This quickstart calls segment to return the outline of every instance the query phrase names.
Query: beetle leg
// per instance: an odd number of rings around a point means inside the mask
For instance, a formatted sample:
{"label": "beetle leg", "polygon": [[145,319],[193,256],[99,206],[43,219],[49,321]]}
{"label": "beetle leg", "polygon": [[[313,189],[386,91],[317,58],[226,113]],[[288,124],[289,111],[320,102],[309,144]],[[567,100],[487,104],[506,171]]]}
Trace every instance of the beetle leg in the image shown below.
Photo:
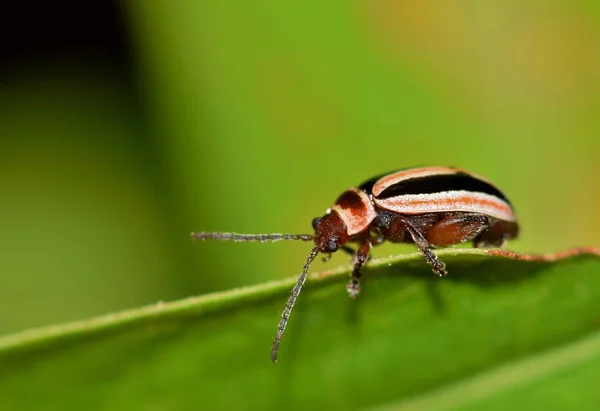
{"label": "beetle leg", "polygon": [[500,248],[504,246],[508,239],[509,238],[500,238],[492,240],[480,238],[477,238],[474,242],[474,247],[477,248],[489,248],[496,247]]}
{"label": "beetle leg", "polygon": [[386,238],[383,234],[377,234],[376,236],[372,236],[371,238],[371,242],[373,246],[377,246],[380,245],[385,242]]}
{"label": "beetle leg", "polygon": [[433,251],[431,245],[427,240],[419,231],[414,228],[410,222],[403,220],[404,225],[406,229],[409,233],[418,249],[423,253],[428,264],[432,265],[432,269],[434,273],[440,276],[444,276],[447,275],[446,264],[440,261]]}
{"label": "beetle leg", "polygon": [[351,275],[351,279],[347,287],[348,292],[350,297],[353,298],[360,292],[360,285],[359,281],[361,276],[360,270],[365,264],[369,258],[370,252],[372,246],[370,240],[365,240],[358,248],[355,254],[355,259],[354,268]]}
{"label": "beetle leg", "polygon": [[437,222],[427,230],[425,237],[429,243],[435,246],[445,246],[462,243],[473,239],[490,227],[489,221],[489,217],[481,214],[471,213],[462,213],[460,214],[450,215]]}
{"label": "beetle leg", "polygon": [[356,253],[356,249],[355,251],[353,248],[346,245],[345,245],[341,247],[340,246],[340,250],[344,251],[344,252],[353,257]]}
{"label": "beetle leg", "polygon": [[348,254],[353,260],[355,256],[357,251],[353,249],[353,248],[346,245],[342,246],[339,249],[343,251],[347,254]]}
{"label": "beetle leg", "polygon": [[518,226],[514,223],[498,220],[494,220],[488,229],[480,233],[474,240],[474,246],[478,248],[483,247],[502,247],[506,241],[516,237],[519,230]]}

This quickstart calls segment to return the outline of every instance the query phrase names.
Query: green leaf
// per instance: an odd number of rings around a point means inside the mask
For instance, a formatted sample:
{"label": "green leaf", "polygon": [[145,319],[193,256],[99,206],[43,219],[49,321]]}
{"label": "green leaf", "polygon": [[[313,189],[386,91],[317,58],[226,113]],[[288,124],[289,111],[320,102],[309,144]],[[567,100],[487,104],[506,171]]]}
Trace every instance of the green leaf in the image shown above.
{"label": "green leaf", "polygon": [[[311,276],[297,302],[281,346],[278,364],[270,363],[269,350],[279,317],[295,278],[113,314],[91,320],[25,332],[0,339],[0,409],[89,410],[268,409],[409,409],[413,410],[480,409],[531,409],[533,404],[543,404],[545,409],[562,409],[588,403],[599,396],[594,382],[600,374],[600,258],[582,255],[550,262],[521,261],[487,254],[485,250],[450,249],[437,252],[448,265],[449,276],[436,278],[418,253],[371,261],[363,273],[362,292],[355,301],[348,298],[345,290],[348,266]],[[574,389],[578,395],[557,395]]]}

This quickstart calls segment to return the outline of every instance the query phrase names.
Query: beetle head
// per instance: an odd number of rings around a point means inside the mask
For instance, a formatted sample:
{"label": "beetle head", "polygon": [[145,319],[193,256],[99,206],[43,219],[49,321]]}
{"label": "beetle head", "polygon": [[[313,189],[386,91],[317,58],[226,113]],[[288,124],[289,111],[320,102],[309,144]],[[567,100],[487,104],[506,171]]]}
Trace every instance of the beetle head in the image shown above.
{"label": "beetle head", "polygon": [[312,223],[315,233],[314,241],[320,252],[327,253],[331,253],[336,251],[348,241],[347,227],[335,212],[331,212],[322,217],[314,219]]}

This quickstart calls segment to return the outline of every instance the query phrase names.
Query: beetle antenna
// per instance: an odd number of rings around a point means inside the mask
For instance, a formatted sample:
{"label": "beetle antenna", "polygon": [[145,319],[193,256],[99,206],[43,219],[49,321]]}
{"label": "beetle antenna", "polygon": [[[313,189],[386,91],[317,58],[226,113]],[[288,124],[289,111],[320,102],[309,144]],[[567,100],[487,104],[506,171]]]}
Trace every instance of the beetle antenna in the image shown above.
{"label": "beetle antenna", "polygon": [[318,254],[319,250],[316,245],[311,251],[305,264],[302,272],[297,281],[297,283],[294,287],[283,311],[277,330],[271,350],[271,360],[273,363],[277,362],[278,349],[290,315],[296,300],[306,280],[308,271],[311,264]]}
{"label": "beetle antenna", "polygon": [[230,232],[192,232],[191,237],[196,240],[203,240],[208,239],[224,241],[245,242],[264,242],[269,241],[292,240],[310,241],[314,239],[314,235],[310,234],[282,234],[278,233],[266,234],[241,234]]}

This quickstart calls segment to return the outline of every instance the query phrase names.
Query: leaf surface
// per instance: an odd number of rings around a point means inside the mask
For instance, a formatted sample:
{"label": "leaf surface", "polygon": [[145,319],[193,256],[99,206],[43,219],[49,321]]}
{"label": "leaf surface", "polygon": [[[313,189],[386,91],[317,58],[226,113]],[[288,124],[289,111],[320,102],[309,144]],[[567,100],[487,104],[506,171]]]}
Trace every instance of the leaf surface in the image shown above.
{"label": "leaf surface", "polygon": [[597,397],[595,385],[580,383],[600,373],[584,364],[600,364],[600,258],[586,254],[552,262],[526,261],[487,255],[485,250],[455,249],[438,251],[451,273],[445,278],[435,277],[418,253],[371,261],[363,273],[362,292],[355,301],[348,298],[345,290],[349,266],[311,276],[297,302],[283,339],[278,364],[269,362],[270,346],[279,317],[295,278],[112,314],[86,321],[29,331],[0,339],[0,409],[176,410],[181,409],[420,409],[530,409],[538,393],[552,399],[547,387],[577,387],[578,397],[562,396],[562,403],[548,401],[548,407],[558,409],[571,399]]}

